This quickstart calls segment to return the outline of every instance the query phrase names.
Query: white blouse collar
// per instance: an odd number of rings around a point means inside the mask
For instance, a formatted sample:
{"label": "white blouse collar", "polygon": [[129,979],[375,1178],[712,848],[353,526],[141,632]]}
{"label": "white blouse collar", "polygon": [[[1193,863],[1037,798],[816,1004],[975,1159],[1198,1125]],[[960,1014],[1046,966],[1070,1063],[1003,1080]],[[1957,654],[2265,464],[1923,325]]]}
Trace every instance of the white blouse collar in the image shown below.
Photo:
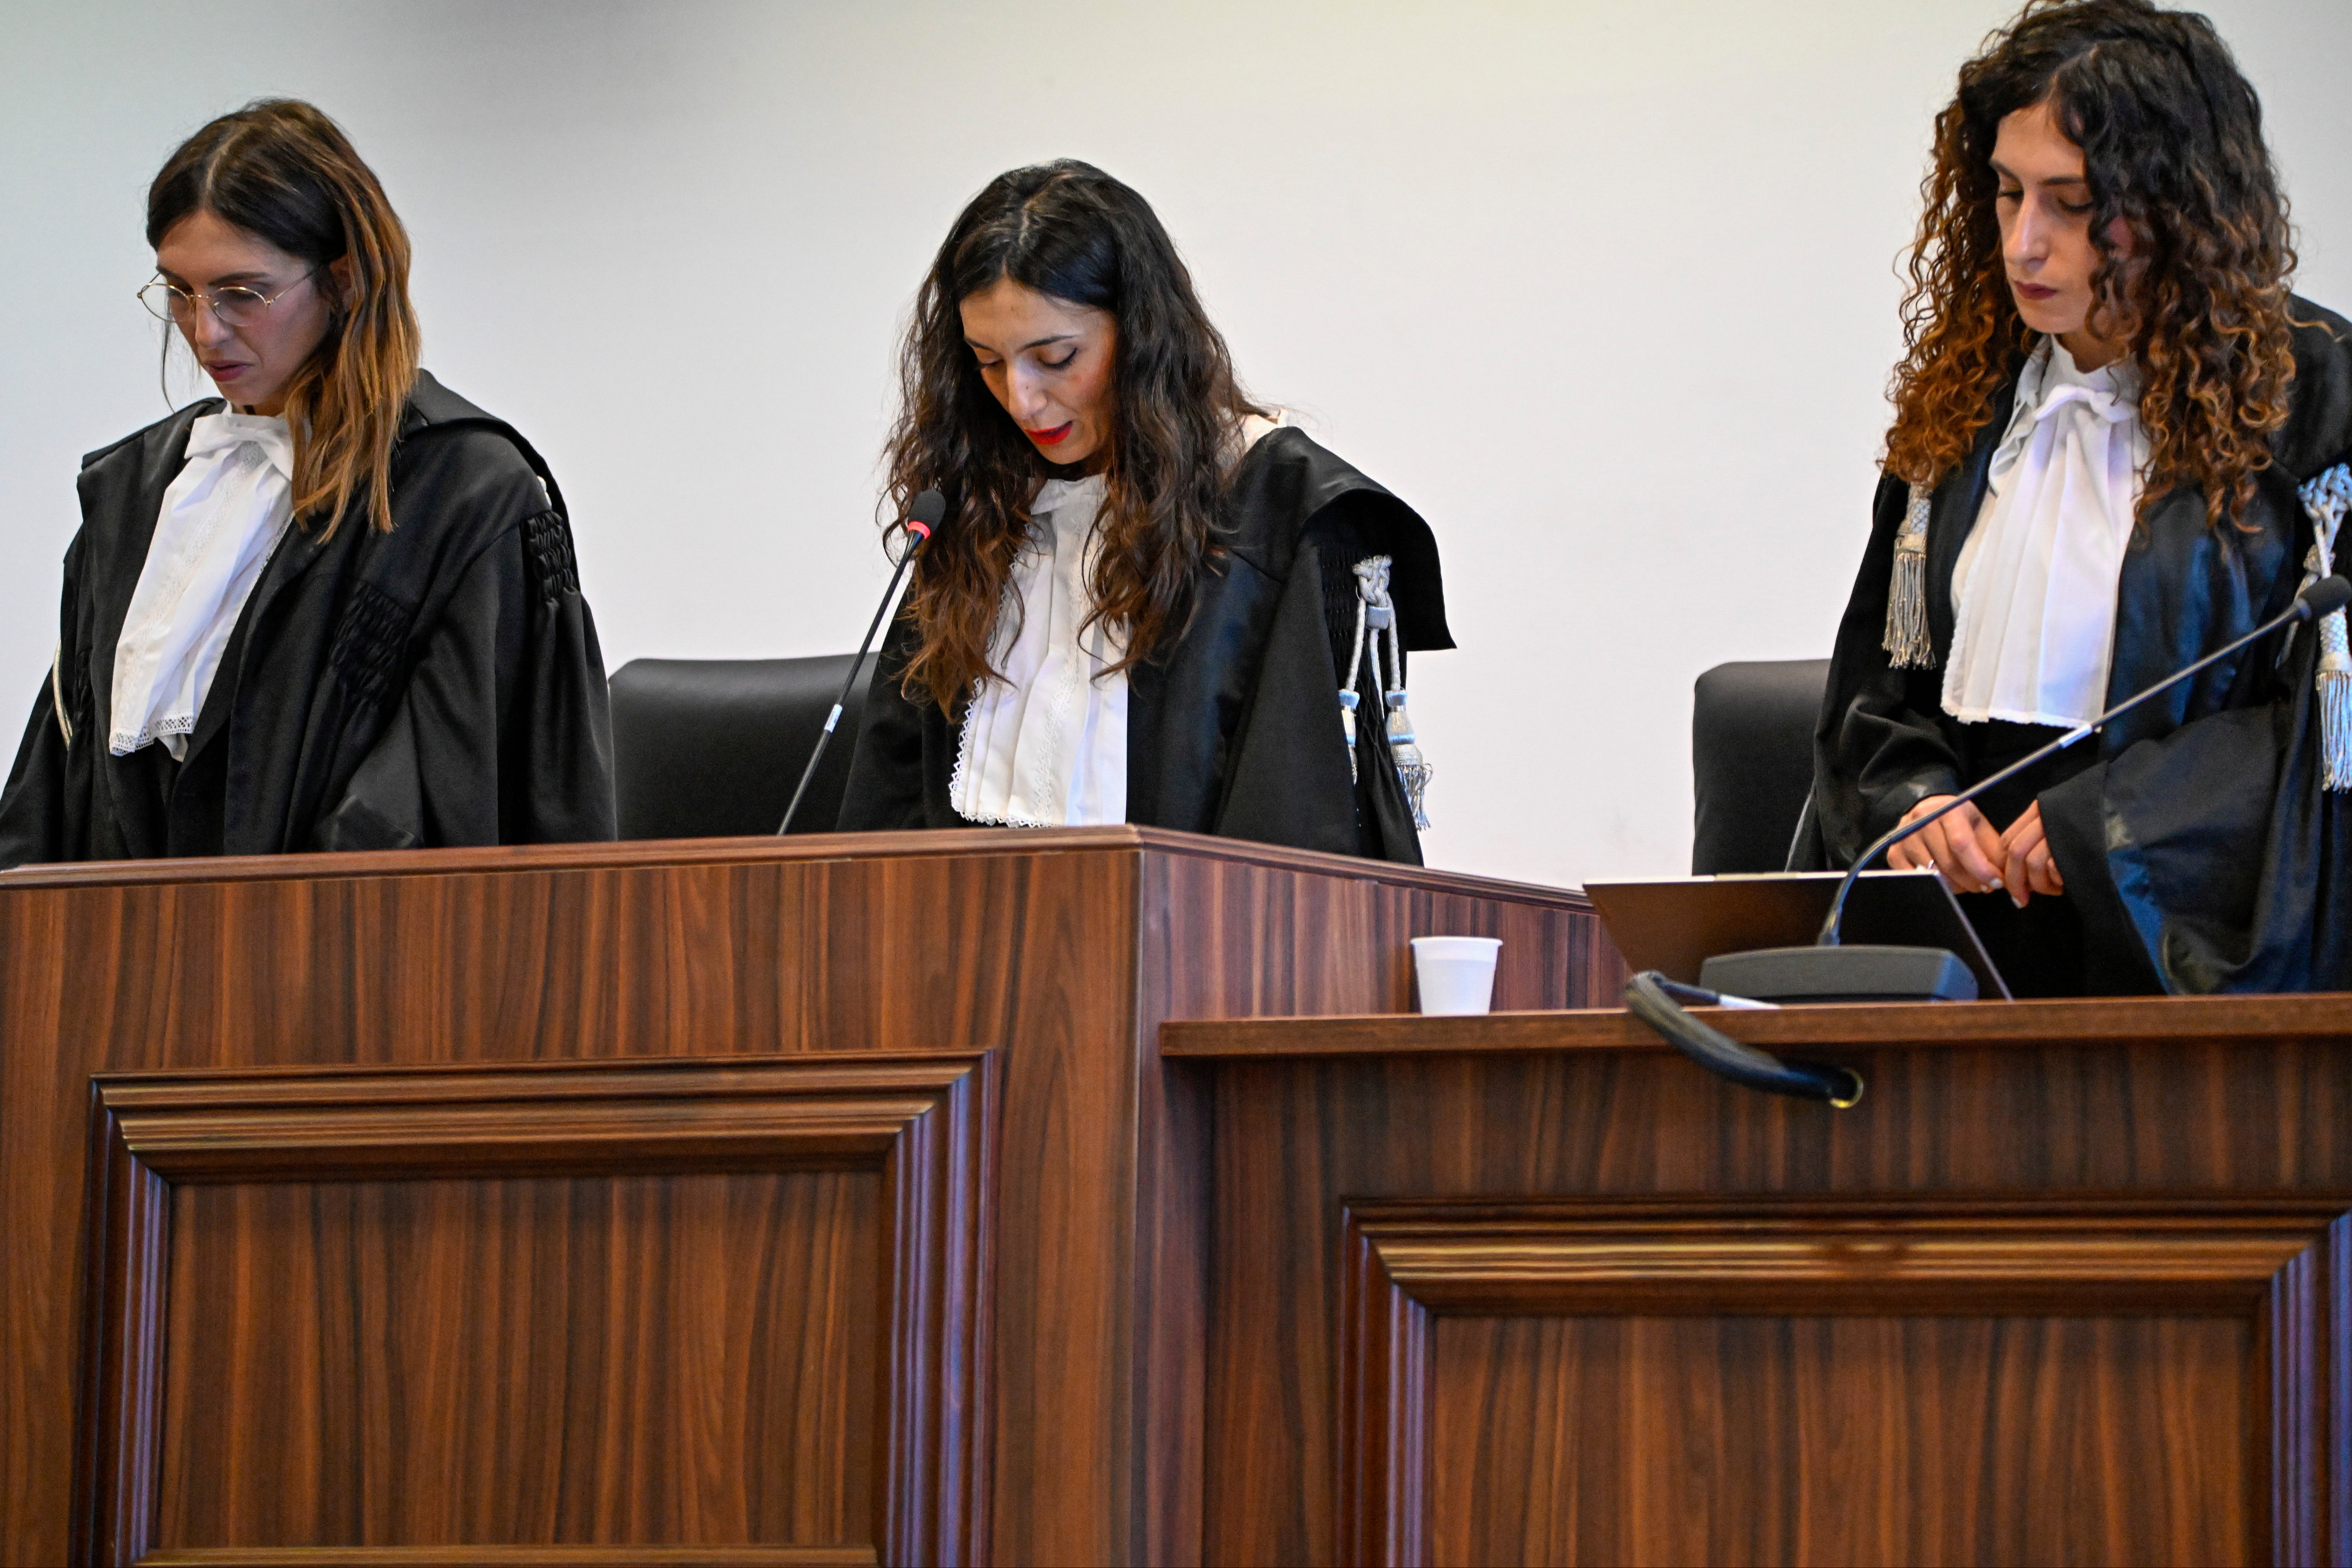
{"label": "white blouse collar", "polygon": [[2099,712],[2107,696],[2120,570],[2134,522],[2149,443],[2137,415],[2137,374],[2126,363],[2084,373],[2056,341],[2046,338],[2019,374],[2016,412],[1995,458],[1979,512],[1951,571],[1954,628],[1942,693],[1943,709],[1964,723],[1997,720],[2036,725],[2076,725]]}
{"label": "white blouse collar", "polygon": [[1097,510],[1108,488],[1105,475],[1096,474],[1074,480],[1055,478],[1044,480],[1031,504],[1032,518],[1040,518],[1064,510],[1076,503]]}
{"label": "white blouse collar", "polygon": [[193,420],[183,468],[164,492],[148,552],[118,637],[110,706],[109,750],[123,756],[158,740],[181,757],[218,669],[234,626],[291,518],[293,457],[289,423],[281,417],[236,414],[231,409]]}
{"label": "white blouse collar", "polygon": [[2011,419],[1990,468],[1995,479],[2006,475],[2022,454],[2036,427],[2065,406],[2080,402],[2110,426],[2136,416],[2141,380],[2137,364],[2123,357],[2092,371],[2084,371],[2055,336],[2043,336],[2019,374]]}

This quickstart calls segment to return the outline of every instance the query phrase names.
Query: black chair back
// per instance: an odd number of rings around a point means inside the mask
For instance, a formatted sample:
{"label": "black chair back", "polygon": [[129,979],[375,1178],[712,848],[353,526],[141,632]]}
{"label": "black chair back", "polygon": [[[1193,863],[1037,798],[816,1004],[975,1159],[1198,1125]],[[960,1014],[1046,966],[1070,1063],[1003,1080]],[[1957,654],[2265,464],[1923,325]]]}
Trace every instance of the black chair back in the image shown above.
{"label": "black chair back", "polygon": [[[774,833],[853,661],[850,655],[765,660],[636,659],[616,671],[610,681],[619,831],[624,839],[710,837]],[[866,694],[863,679],[854,688],[826,753],[793,822],[794,833],[832,831],[844,793]]]}
{"label": "black chair back", "polygon": [[1705,672],[1696,682],[1693,723],[1695,803],[1694,875],[1783,870],[1811,788],[1812,738],[1828,679],[1828,659],[1726,663]]}

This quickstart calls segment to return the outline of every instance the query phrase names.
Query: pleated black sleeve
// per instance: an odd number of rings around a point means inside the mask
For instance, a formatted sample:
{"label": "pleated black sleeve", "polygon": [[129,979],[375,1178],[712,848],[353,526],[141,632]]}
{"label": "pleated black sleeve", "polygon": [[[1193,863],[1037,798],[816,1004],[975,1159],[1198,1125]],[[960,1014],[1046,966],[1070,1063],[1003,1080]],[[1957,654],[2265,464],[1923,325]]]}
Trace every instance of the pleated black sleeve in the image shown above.
{"label": "pleated black sleeve", "polygon": [[614,835],[609,728],[601,657],[560,520],[542,511],[497,538],[458,573],[431,628],[418,637],[404,683],[382,729],[313,834],[316,848],[331,849],[578,841],[608,838]]}
{"label": "pleated black sleeve", "polygon": [[420,374],[393,455],[390,532],[355,513],[331,532],[310,522],[289,530],[247,601],[179,763],[153,745],[118,758],[106,749],[114,651],[165,489],[182,466],[191,424],[222,405],[207,399],[86,459],[79,481],[84,524],[67,557],[58,662],[26,731],[0,811],[0,863],[610,839],[615,832],[607,696],[593,617],[581,593],[566,510],[551,472],[518,432]]}

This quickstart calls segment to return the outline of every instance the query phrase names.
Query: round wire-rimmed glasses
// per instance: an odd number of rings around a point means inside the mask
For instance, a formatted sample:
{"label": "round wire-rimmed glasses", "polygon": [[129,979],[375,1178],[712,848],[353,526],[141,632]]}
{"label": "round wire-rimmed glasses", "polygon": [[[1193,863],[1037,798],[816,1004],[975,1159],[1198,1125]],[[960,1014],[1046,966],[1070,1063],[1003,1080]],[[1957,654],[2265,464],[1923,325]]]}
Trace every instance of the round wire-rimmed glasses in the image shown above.
{"label": "round wire-rimmed glasses", "polygon": [[199,301],[208,306],[218,320],[233,328],[247,328],[260,322],[273,303],[310,279],[311,274],[306,273],[270,296],[243,286],[228,285],[208,292],[184,289],[159,278],[143,286],[137,295],[143,305],[156,319],[184,325],[191,319]]}

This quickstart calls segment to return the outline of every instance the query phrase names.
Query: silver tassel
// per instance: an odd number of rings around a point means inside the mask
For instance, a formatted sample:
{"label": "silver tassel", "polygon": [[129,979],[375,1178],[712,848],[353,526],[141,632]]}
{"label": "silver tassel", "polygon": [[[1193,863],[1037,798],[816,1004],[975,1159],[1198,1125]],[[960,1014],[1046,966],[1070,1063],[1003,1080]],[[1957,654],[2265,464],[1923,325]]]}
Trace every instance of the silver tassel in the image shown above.
{"label": "silver tassel", "polygon": [[1895,539],[1883,645],[1895,668],[1923,668],[1930,667],[1934,658],[1926,610],[1926,552],[1932,491],[1914,482],[1906,519]]}
{"label": "silver tassel", "polygon": [[[1359,584],[1349,676],[1349,687],[1339,693],[1349,746],[1352,784],[1356,776],[1356,716],[1360,700],[1357,686],[1362,679],[1369,652],[1372,689],[1381,694],[1385,710],[1385,732],[1401,784],[1408,799],[1417,830],[1430,827],[1425,810],[1426,791],[1433,771],[1418,747],[1402,682],[1402,647],[1389,586],[1392,558],[1379,554],[1356,563],[1352,570]],[[1383,664],[1381,642],[1385,634],[1388,657]]]}
{"label": "silver tassel", "polygon": [[1425,794],[1433,771],[1421,752],[1406,705],[1407,692],[1400,688],[1385,693],[1388,740],[1400,778],[1410,803],[1416,830],[1427,830],[1431,826],[1425,812]]}
{"label": "silver tassel", "polygon": [[[2333,793],[2352,790],[2352,639],[2347,639],[2346,611],[2340,608],[2323,618],[2318,626],[2319,648],[2315,679],[2315,693],[2321,725],[2323,788]],[[2352,510],[2352,466],[2340,464],[2302,486],[2298,493],[2315,529],[2314,547],[2307,562],[2308,584],[2330,574],[2337,534],[2347,510]]]}
{"label": "silver tassel", "polygon": [[2352,791],[2352,652],[2347,652],[2345,611],[2339,609],[2325,618],[2320,628],[2321,654],[2315,682],[2322,730],[2323,787],[2330,792]]}

